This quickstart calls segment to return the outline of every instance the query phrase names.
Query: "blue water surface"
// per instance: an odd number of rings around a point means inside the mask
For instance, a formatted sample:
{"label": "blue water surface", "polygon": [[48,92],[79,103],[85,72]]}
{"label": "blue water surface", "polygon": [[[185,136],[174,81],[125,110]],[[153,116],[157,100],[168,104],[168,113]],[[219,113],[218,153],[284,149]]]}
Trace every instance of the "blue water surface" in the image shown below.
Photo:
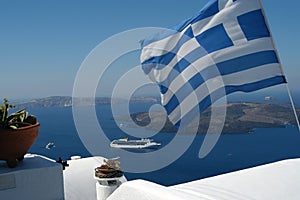
{"label": "blue water surface", "polygon": [[[171,185],[199,179],[255,166],[285,159],[296,158],[300,158],[300,134],[295,126],[288,126],[284,128],[255,129],[254,133],[228,134],[222,135],[213,150],[203,159],[199,159],[198,154],[205,135],[197,135],[191,146],[188,149],[178,160],[164,168],[153,172],[143,173],[125,173],[127,179],[144,179],[165,185]],[[37,116],[41,125],[38,138],[34,145],[31,147],[30,152],[47,156],[53,159],[59,159],[57,158],[68,159],[74,155],[80,155],[83,157],[91,156],[82,143],[78,135],[73,121],[72,108],[68,107],[64,108],[53,108],[30,108],[29,112]],[[119,129],[112,116],[109,104],[104,104],[96,107],[99,122],[102,127],[109,138],[113,139],[127,136]],[[159,133],[153,138],[162,144],[162,148],[170,142],[176,133]],[[131,106],[131,112],[148,111],[149,104],[137,103]],[[54,142],[55,147],[50,149],[44,147],[50,142]],[[191,135],[183,135],[179,137],[194,137]],[[147,130],[140,129],[142,138],[142,133]]]}

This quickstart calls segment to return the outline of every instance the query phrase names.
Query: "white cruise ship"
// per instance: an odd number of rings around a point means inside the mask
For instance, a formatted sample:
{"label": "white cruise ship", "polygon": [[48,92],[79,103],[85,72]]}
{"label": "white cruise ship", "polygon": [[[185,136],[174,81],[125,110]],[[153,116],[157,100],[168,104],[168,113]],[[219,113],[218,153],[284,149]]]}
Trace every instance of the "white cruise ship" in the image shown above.
{"label": "white cruise ship", "polygon": [[152,139],[144,138],[137,140],[129,140],[128,138],[124,138],[124,139],[113,140],[110,144],[110,147],[117,148],[137,149],[149,148],[152,147],[159,146],[162,144],[153,141]]}

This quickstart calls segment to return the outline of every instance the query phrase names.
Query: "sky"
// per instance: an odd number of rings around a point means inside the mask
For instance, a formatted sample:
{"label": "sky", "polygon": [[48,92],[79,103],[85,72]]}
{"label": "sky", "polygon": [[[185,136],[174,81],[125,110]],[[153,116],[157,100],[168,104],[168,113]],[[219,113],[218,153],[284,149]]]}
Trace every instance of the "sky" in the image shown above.
{"label": "sky", "polygon": [[[146,27],[171,27],[194,15],[206,4],[209,0],[186,0],[182,1],[166,0],[113,0],[107,1],[97,0],[25,0],[0,0],[0,98],[6,97],[10,99],[25,98],[38,98],[58,95],[65,96],[71,96],[76,75],[82,63],[92,50],[103,41],[118,33],[132,29]],[[300,78],[298,65],[300,41],[299,11],[300,1],[262,0],[268,20],[280,57],[286,75],[293,95],[299,91]]]}

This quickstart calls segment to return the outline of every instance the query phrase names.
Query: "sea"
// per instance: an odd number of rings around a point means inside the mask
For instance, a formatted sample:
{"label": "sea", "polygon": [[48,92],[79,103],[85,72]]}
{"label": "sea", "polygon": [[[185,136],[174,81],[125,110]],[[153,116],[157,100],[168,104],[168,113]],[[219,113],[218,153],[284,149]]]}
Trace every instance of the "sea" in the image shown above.
{"label": "sea", "polygon": [[[203,158],[199,158],[198,154],[205,135],[201,134],[196,135],[192,143],[184,153],[176,160],[163,168],[148,172],[125,172],[125,175],[128,180],[139,179],[144,179],[167,186],[192,181],[252,167],[286,159],[300,158],[300,133],[296,126],[287,126],[284,128],[263,128],[255,129],[253,133],[227,134],[221,135],[217,143],[209,154]],[[38,138],[29,151],[31,153],[43,155],[56,160],[60,158],[67,161],[71,156],[78,155],[82,157],[88,157],[92,155],[86,148],[78,135],[73,118],[71,107],[51,107],[49,108],[28,108],[29,112],[37,116],[41,125]],[[103,104],[95,107],[99,122],[108,138],[113,139],[128,137],[119,127],[112,114],[110,104]],[[159,148],[163,148],[175,137],[176,133],[157,133],[153,138],[158,142],[162,144]],[[130,106],[130,113],[148,111],[150,104],[142,103],[136,103]],[[140,137],[143,138],[143,133],[148,131],[141,127],[137,130],[141,133]],[[48,150],[46,146],[49,142],[53,142],[54,146]],[[180,137],[193,137],[195,136],[187,134]],[[101,146],[101,140],[97,143]],[[169,153],[172,154],[172,148]],[[140,164],[136,163],[137,167]],[[150,151],[157,151],[155,149]],[[139,153],[146,153],[142,151]]]}

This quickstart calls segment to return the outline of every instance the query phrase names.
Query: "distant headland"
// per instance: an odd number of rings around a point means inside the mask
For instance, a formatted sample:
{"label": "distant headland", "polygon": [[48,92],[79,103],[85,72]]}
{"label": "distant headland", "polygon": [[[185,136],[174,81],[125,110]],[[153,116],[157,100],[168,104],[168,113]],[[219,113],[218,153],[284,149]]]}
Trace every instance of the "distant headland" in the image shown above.
{"label": "distant headland", "polygon": [[[50,96],[52,97],[41,98],[15,104],[19,107],[31,108],[32,107],[61,107],[82,106],[92,106],[104,104],[117,103],[122,103],[127,101],[125,99],[119,98],[112,99],[108,97],[98,97],[94,98],[84,97],[73,98],[69,96]],[[130,100],[132,102],[158,102],[161,100],[157,97],[135,97]]]}

